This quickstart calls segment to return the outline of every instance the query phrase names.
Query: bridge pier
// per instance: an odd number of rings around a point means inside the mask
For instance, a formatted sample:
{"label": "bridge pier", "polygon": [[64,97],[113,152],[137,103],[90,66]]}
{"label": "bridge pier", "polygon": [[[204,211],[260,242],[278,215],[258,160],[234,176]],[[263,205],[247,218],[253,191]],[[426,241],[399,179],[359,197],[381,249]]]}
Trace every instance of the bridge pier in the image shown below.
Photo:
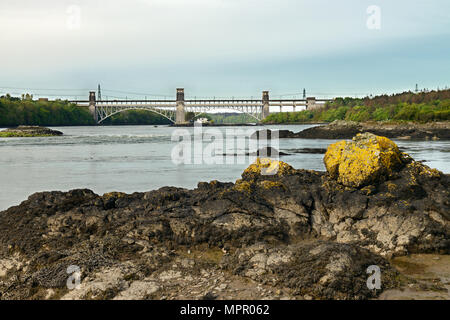
{"label": "bridge pier", "polygon": [[96,103],[96,95],[95,91],[90,91],[89,94],[89,111],[92,115],[97,124],[98,123],[98,119]]}
{"label": "bridge pier", "polygon": [[186,122],[185,117],[185,105],[184,92],[184,88],[177,88],[176,99],[176,106],[175,123],[177,124],[181,124]]}
{"label": "bridge pier", "polygon": [[262,116],[262,120],[263,120],[269,116],[270,112],[269,95],[269,91],[263,91],[262,97],[263,105]]}
{"label": "bridge pier", "polygon": [[316,98],[314,97],[307,97],[306,102],[306,109],[309,110],[313,110],[319,107],[316,102]]}

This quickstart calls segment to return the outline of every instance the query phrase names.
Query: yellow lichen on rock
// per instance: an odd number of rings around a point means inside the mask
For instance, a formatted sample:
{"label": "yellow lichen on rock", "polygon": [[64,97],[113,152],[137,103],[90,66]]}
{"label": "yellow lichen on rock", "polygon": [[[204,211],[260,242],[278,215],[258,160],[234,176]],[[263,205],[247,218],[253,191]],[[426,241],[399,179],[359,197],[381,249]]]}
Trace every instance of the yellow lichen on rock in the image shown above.
{"label": "yellow lichen on rock", "polygon": [[242,180],[243,179],[238,179],[235,184],[233,188],[234,189],[237,191],[249,193],[251,192],[252,185],[250,182]]}
{"label": "yellow lichen on rock", "polygon": [[111,192],[103,194],[102,198],[106,200],[108,200],[112,198],[120,198],[126,196],[126,193],[120,192]]}
{"label": "yellow lichen on rock", "polygon": [[270,177],[275,176],[279,177],[295,173],[297,171],[291,166],[284,162],[267,158],[257,158],[253,164],[246,168],[242,174],[242,179],[238,179],[232,189],[242,192],[251,193],[254,188],[259,187],[266,189],[278,188],[279,189],[285,189],[285,186],[279,182],[268,180],[264,180],[264,176]]}
{"label": "yellow lichen on rock", "polygon": [[327,171],[331,177],[335,179],[338,177],[339,173],[339,165],[341,160],[341,156],[342,152],[347,144],[347,141],[340,141],[329,146],[325,155],[324,160]]}
{"label": "yellow lichen on rock", "polygon": [[282,183],[275,181],[265,180],[258,183],[260,184],[262,188],[267,189],[281,189],[286,190],[286,188]]}
{"label": "yellow lichen on rock", "polygon": [[374,135],[370,133],[359,134],[350,141],[341,141],[329,146],[325,155],[324,161],[327,171],[331,177],[346,186],[353,187],[362,187],[386,179],[397,169],[402,165],[402,156],[396,144],[387,138]]}
{"label": "yellow lichen on rock", "polygon": [[281,176],[292,173],[296,170],[293,167],[286,163],[282,161],[274,160],[267,158],[257,158],[255,162],[248,167],[248,168],[244,170],[242,176],[263,175],[276,175]]}
{"label": "yellow lichen on rock", "polygon": [[442,173],[438,170],[433,168],[431,168],[419,162],[411,161],[413,162],[411,162],[407,164],[407,168],[411,168],[411,184],[417,184],[416,178],[415,175],[418,176],[424,176],[428,178],[437,178],[441,177]]}

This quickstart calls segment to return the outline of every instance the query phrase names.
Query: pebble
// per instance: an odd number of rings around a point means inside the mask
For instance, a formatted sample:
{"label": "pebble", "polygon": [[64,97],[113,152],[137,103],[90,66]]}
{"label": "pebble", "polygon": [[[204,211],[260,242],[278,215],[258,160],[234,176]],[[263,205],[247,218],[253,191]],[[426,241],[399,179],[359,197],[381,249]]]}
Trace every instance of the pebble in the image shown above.
{"label": "pebble", "polygon": [[220,290],[224,290],[227,289],[228,285],[226,284],[222,284],[218,286],[219,291]]}

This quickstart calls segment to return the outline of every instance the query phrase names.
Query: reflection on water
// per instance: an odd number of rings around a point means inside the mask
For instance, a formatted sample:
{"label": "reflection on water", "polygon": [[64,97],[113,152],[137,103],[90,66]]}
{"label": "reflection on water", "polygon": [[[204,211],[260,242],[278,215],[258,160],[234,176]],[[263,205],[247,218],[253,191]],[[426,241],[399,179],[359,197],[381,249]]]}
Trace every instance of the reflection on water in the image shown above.
{"label": "reflection on water", "polygon": [[[248,165],[248,159],[242,159],[238,156],[232,164],[209,165],[203,164],[193,164],[175,165],[171,159],[172,148],[178,143],[171,140],[172,132],[178,128],[160,126],[118,126],[114,127],[60,127],[55,129],[63,132],[65,136],[42,138],[18,138],[0,139],[0,210],[19,203],[35,191],[68,190],[76,188],[89,188],[100,194],[111,191],[121,191],[125,192],[146,191],[169,185],[194,189],[199,181],[208,181],[216,179],[222,181],[235,181]],[[427,165],[438,169],[446,173],[450,173],[450,141],[426,141],[420,142],[396,141],[401,148],[417,160],[425,160]],[[323,154],[292,153],[292,150],[309,148],[314,149],[323,149],[336,140],[281,139],[280,150],[291,154],[280,158],[296,168],[324,170]],[[212,129],[224,132],[238,130],[238,136],[246,136],[262,127],[217,127]],[[286,129],[298,132],[312,125],[299,125],[297,126],[266,126],[271,129]],[[235,149],[225,147],[225,153],[239,154],[243,155],[247,152],[246,147]],[[192,133],[194,128],[182,128]]]}

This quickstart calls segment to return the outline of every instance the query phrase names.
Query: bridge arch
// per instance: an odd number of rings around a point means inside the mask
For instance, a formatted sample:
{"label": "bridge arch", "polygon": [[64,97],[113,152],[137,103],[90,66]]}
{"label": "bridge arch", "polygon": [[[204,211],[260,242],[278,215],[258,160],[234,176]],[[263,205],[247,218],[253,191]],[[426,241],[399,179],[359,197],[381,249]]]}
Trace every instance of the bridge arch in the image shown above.
{"label": "bridge arch", "polygon": [[[244,114],[249,116],[255,119],[257,123],[261,121],[261,120],[255,113],[247,112],[244,108],[239,106],[235,107],[229,106],[220,106],[219,108],[223,110],[219,113],[225,113],[231,111],[241,114]],[[186,112],[190,112],[194,113],[195,117],[193,118],[195,118],[202,114],[209,114],[207,112],[218,108],[210,107],[204,107],[204,110],[198,111],[194,111],[195,109],[194,108],[190,109],[189,106],[186,106],[185,109]],[[256,114],[260,115],[260,111]]]}
{"label": "bridge arch", "polygon": [[[106,113],[102,115],[101,112],[97,111],[98,119],[97,124],[101,124],[100,123],[116,114],[132,110],[142,110],[152,112],[161,116],[162,116],[170,121],[170,122],[175,123],[175,111],[169,110],[165,112],[162,112],[155,108],[141,107],[127,107],[129,108],[117,109],[110,113]],[[169,117],[171,113],[173,117]]]}
{"label": "bridge arch", "polygon": [[225,110],[233,111],[238,113],[247,115],[253,118],[258,122],[259,122],[262,120],[255,115],[255,114],[247,112],[243,110],[241,109],[243,108],[238,107],[232,108],[234,107],[224,107],[224,112],[221,113],[227,112]]}

